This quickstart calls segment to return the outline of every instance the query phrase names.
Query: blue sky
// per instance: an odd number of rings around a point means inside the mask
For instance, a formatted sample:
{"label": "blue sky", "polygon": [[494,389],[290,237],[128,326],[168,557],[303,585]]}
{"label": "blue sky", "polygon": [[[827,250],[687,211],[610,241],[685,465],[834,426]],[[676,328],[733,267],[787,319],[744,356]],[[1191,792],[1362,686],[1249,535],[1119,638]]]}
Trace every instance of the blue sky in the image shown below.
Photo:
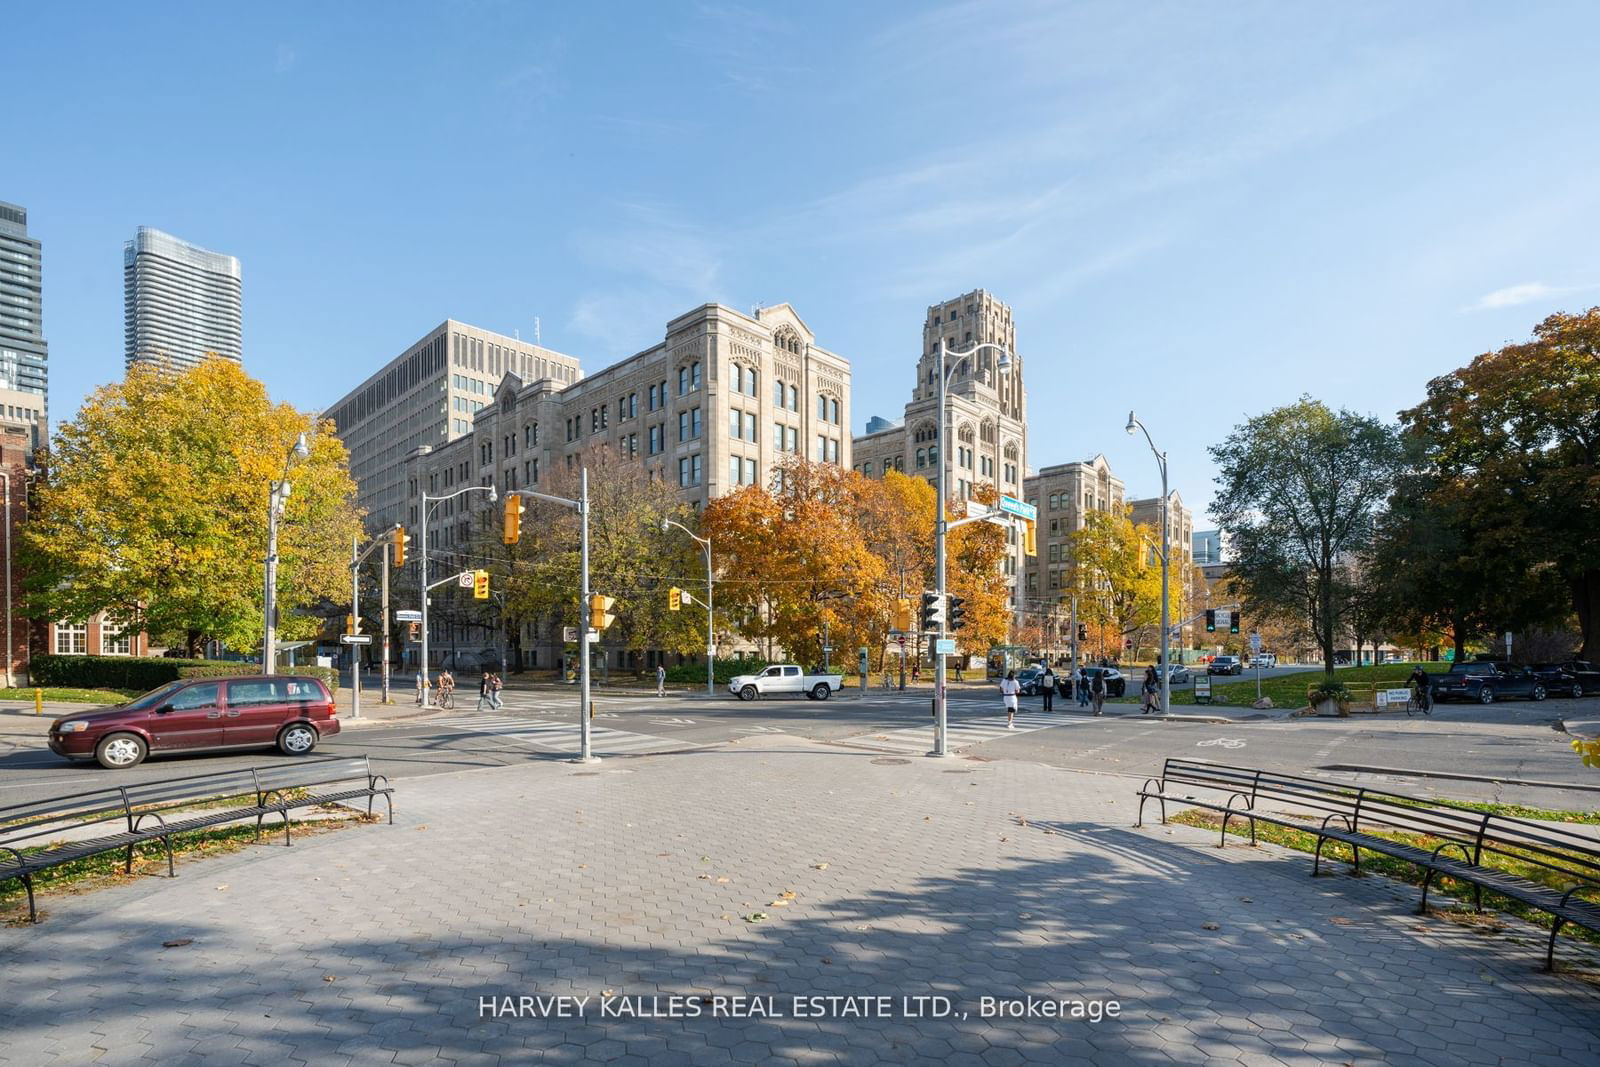
{"label": "blue sky", "polygon": [[1527,332],[1549,311],[1600,304],[1597,101],[1591,49],[1600,21],[1595,5],[962,3],[959,4],[33,4],[8,7],[0,198],[23,204],[43,241],[53,417],[70,418],[85,394],[122,371],[121,243],[143,223],[241,258],[244,275],[246,365],[282,400],[322,408],[447,316],[528,338],[538,316],[544,343],[597,368],[658,341],[668,318],[701,303],[794,304],[825,346],[852,359],[856,429],[874,412],[897,417],[910,389],[926,305],[981,285],[1013,305],[1026,369],[1033,467],[1105,453],[1136,496],[1159,488],[1149,451],[1121,431],[1132,406],[1171,455],[1172,481],[1203,520],[1214,472],[1204,450],[1245,417],[1305,394],[1387,417],[1418,400],[1428,379]]}

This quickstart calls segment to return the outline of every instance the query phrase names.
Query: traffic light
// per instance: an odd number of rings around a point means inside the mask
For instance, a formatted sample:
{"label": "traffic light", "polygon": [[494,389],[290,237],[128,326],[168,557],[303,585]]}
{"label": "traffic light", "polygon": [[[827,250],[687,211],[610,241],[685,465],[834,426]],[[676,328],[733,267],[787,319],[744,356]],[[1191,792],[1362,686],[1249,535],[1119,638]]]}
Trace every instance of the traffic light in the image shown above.
{"label": "traffic light", "polygon": [[524,505],[520,494],[507,494],[505,501],[503,519],[503,540],[505,544],[511,545],[519,542],[521,521]]}
{"label": "traffic light", "polygon": [[1230,616],[1229,630],[1230,634],[1239,634],[1241,621],[1240,612],[1234,611]]}
{"label": "traffic light", "polygon": [[490,595],[490,583],[489,572],[485,570],[475,570],[474,575],[473,587],[475,599],[488,599]]}
{"label": "traffic light", "polygon": [[1087,627],[1085,623],[1079,623],[1077,629],[1077,640],[1080,642],[1087,642],[1088,638]]}
{"label": "traffic light", "polygon": [[406,533],[404,527],[397,525],[393,531],[392,538],[393,556],[392,563],[394,567],[399,568],[404,566],[406,562],[406,551],[410,538]]}
{"label": "traffic light", "polygon": [[347,616],[346,634],[354,635],[358,633],[355,615],[351,614]]}
{"label": "traffic light", "polygon": [[680,611],[682,604],[682,590],[678,587],[671,587],[669,590],[669,610],[675,612]]}
{"label": "traffic light", "polygon": [[1215,632],[1215,611],[1208,608],[1205,612],[1205,630],[1209,633]]}
{"label": "traffic light", "polygon": [[1023,546],[1025,556],[1032,557],[1037,556],[1036,537],[1036,523],[1026,521],[1023,525]]}
{"label": "traffic light", "polygon": [[913,603],[910,598],[899,598],[896,602],[896,606],[894,622],[894,629],[904,632],[910,632],[913,624],[912,615],[912,607]]}
{"label": "traffic light", "polygon": [[589,627],[595,630],[602,631],[609,627],[615,620],[616,616],[610,613],[610,609],[615,603],[615,598],[599,594],[591,594],[589,602]]}
{"label": "traffic light", "polygon": [[965,608],[964,607],[965,599],[952,595],[948,597],[948,629],[952,632],[959,631],[964,625]]}
{"label": "traffic light", "polygon": [[921,597],[920,627],[922,632],[944,632],[944,608],[943,599],[939,593],[931,591],[925,591]]}

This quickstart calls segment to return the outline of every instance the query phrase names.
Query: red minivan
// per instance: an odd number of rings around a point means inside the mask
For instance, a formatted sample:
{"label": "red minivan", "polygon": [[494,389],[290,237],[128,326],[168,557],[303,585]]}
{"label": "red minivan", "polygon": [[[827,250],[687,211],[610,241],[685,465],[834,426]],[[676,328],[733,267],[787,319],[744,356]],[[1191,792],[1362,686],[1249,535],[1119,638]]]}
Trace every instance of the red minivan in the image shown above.
{"label": "red minivan", "polygon": [[288,756],[310,753],[322,738],[337,734],[340,728],[332,698],[320,679],[288,675],[258,675],[233,678],[177,680],[119,706],[64,717],[51,724],[48,739],[50,750],[69,759],[94,759],[109,770],[133,767],[151,753],[181,753],[275,747]]}

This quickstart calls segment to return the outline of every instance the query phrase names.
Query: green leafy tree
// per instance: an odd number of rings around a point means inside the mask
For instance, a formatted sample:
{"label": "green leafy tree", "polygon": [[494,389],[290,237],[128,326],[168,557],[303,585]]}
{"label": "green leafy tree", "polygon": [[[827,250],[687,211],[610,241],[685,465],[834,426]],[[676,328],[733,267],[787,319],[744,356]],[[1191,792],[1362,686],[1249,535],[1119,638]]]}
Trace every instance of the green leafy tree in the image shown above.
{"label": "green leafy tree", "polygon": [[314,636],[322,622],[303,612],[323,598],[347,600],[350,539],[362,529],[345,449],[329,422],[316,426],[310,416],[270,400],[264,386],[231,361],[213,359],[179,375],[136,364],[123,381],[97,389],[72,421],[60,426],[45,464],[48,473],[19,544],[30,612],[51,619],[83,619],[102,611],[162,635],[177,635],[192,656],[204,640],[216,639],[239,651],[254,648],[262,639],[268,496],[299,433],[308,433],[312,454],[289,469],[290,494],[280,523],[278,590],[281,637],[298,640]]}
{"label": "green leafy tree", "polygon": [[1327,678],[1333,677],[1336,638],[1347,620],[1350,590],[1346,570],[1374,538],[1377,512],[1390,493],[1403,459],[1394,429],[1376,420],[1344,410],[1334,411],[1306,396],[1298,402],[1249,419],[1209,452],[1219,468],[1218,491],[1211,510],[1232,546],[1234,585],[1251,602],[1270,612],[1294,613],[1305,619],[1321,653]]}
{"label": "green leafy tree", "polygon": [[[1159,561],[1152,566],[1150,546],[1160,535],[1131,521],[1129,508],[1119,512],[1090,511],[1086,514],[1083,528],[1071,533],[1068,583],[1079,599],[1079,616],[1088,623],[1104,629],[1107,644],[1120,655],[1124,640],[1135,636],[1148,627],[1159,625],[1160,583]],[[1172,590],[1179,590],[1181,575],[1172,575]]]}
{"label": "green leafy tree", "polygon": [[[1556,313],[1539,324],[1530,340],[1478,356],[1467,366],[1429,382],[1427,400],[1402,415],[1407,435],[1417,440],[1424,451],[1426,470],[1446,492],[1458,495],[1465,519],[1477,533],[1470,547],[1478,558],[1493,562],[1505,575],[1528,579],[1534,586],[1498,620],[1512,629],[1577,613],[1585,658],[1600,658],[1600,500],[1600,307],[1581,314]],[[1560,604],[1538,591],[1545,581],[1562,588]]]}

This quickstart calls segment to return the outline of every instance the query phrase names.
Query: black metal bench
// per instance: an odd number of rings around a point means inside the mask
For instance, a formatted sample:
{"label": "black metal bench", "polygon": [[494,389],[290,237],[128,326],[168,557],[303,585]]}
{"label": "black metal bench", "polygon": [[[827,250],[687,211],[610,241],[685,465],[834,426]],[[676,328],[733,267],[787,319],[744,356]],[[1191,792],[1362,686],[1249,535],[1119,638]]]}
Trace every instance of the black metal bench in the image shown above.
{"label": "black metal bench", "polygon": [[[257,842],[266,816],[280,814],[289,845],[289,810],[365,798],[371,815],[374,797],[382,796],[388,805],[389,823],[393,823],[392,792],[385,776],[373,774],[366,756],[298,760],[276,766],[243,769],[119,786],[0,808],[0,881],[20,878],[27,892],[31,922],[37,922],[33,874],[93,855],[125,850],[125,871],[131,872],[134,846],[156,839],[163,843],[171,877],[176,877],[171,838],[177,834],[255,817]],[[222,800],[234,801],[209,808],[196,808],[201,803]],[[65,834],[89,836],[62,840]]]}
{"label": "black metal bench", "polygon": [[[1388,791],[1199,760],[1167,759],[1160,778],[1147,779],[1139,791],[1139,826],[1146,802],[1157,801],[1165,824],[1168,800],[1222,813],[1220,848],[1225,845],[1228,826],[1235,817],[1249,821],[1251,844],[1255,845],[1257,820],[1317,836],[1312,875],[1319,874],[1322,848],[1330,839],[1350,846],[1354,871],[1359,874],[1362,849],[1414,864],[1424,873],[1419,912],[1426,912],[1428,893],[1436,876],[1447,876],[1473,886],[1474,908],[1481,911],[1483,890],[1491,891],[1552,916],[1545,968],[1552,969],[1556,937],[1568,923],[1600,933],[1600,839],[1542,823],[1482,812],[1447,801],[1418,798]],[[1501,856],[1557,875],[1561,888],[1514,875],[1483,862],[1488,856]],[[1428,836],[1442,842],[1430,851],[1381,836],[1385,832]],[[1226,795],[1220,801],[1173,791],[1203,789]],[[1583,894],[1594,894],[1597,901],[1585,900]]]}

